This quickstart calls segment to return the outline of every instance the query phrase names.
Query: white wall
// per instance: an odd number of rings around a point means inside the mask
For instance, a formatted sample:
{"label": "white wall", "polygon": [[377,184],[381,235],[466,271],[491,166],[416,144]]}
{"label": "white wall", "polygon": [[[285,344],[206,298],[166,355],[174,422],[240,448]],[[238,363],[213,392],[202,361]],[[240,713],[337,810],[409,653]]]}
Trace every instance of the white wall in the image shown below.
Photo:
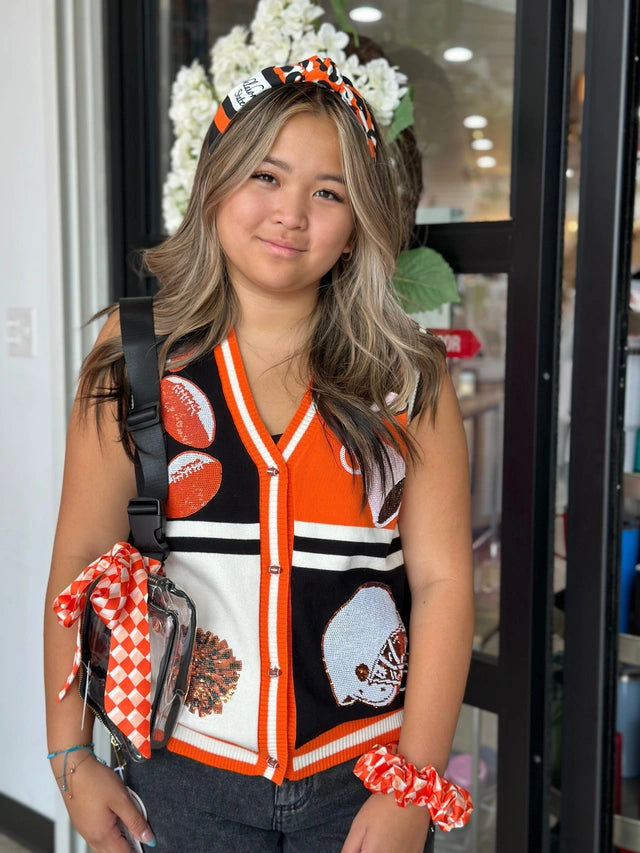
{"label": "white wall", "polygon": [[[61,478],[65,421],[63,298],[54,0],[0,0],[0,62],[2,131],[0,138],[2,201],[0,208],[0,331],[0,360],[2,421],[0,447],[0,541],[2,545],[0,643],[0,681],[3,699],[0,705],[0,791],[53,819],[57,795],[47,766],[42,683],[42,609]],[[6,330],[7,308],[15,306],[36,308],[36,355],[32,358],[9,357]]]}
{"label": "white wall", "polygon": [[[46,762],[42,662],[42,612],[60,491],[66,422],[79,365],[97,330],[81,325],[108,301],[108,273],[102,23],[101,4],[93,0],[0,0],[0,113],[1,119],[0,150],[2,202],[0,209],[0,408],[0,539],[3,549],[0,602],[0,792],[56,821],[56,851],[87,849],[73,837],[64,807]],[[8,308],[34,308],[36,349],[32,358],[9,355],[6,324]],[[97,748],[106,749],[106,739],[96,732]]]}

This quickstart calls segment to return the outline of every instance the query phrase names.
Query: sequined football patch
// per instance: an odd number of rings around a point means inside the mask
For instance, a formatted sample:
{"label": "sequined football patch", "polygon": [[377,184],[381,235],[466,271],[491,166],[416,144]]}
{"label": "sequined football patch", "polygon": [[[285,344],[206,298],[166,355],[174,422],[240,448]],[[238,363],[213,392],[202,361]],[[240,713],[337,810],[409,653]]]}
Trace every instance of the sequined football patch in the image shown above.
{"label": "sequined football patch", "polygon": [[322,641],[323,662],[337,705],[348,706],[357,702],[376,707],[389,705],[401,691],[407,658],[407,634],[390,590],[386,585],[373,583],[361,586],[345,604],[337,610],[326,627]]}
{"label": "sequined football patch", "polygon": [[215,417],[208,398],[199,386],[183,377],[175,375],[162,377],[161,384],[162,421],[165,429],[173,438],[185,445],[200,449],[210,446],[215,436]]}
{"label": "sequined football patch", "polygon": [[168,495],[166,505],[166,517],[174,519],[187,517],[199,511],[217,494],[222,481],[222,465],[218,460],[208,454],[197,451],[187,451],[179,454],[170,461],[168,468]]}
{"label": "sequined football patch", "polygon": [[185,703],[190,711],[202,718],[213,713],[222,714],[223,704],[228,701],[236,690],[242,668],[242,662],[236,659],[226,640],[220,638],[211,632],[198,628],[196,633],[190,683]]}

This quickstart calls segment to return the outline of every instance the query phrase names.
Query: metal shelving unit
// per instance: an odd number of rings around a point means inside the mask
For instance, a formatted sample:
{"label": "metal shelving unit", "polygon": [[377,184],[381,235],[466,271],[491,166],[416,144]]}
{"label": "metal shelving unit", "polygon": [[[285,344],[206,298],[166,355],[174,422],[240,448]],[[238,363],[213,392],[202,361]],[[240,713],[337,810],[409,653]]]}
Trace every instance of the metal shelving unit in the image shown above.
{"label": "metal shelving unit", "polygon": [[[615,813],[613,820],[613,845],[635,853],[640,853],[640,818]],[[640,636],[625,634],[619,634],[618,661],[634,666],[640,666]],[[640,484],[640,475],[625,474],[625,496],[628,486],[635,488]],[[633,788],[638,788],[636,783]]]}

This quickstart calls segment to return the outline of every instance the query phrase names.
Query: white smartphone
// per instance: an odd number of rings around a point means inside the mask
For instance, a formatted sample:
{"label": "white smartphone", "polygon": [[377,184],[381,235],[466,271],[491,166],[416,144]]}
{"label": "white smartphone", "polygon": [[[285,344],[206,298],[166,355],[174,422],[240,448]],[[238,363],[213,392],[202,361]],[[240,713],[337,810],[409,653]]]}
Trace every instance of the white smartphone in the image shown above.
{"label": "white smartphone", "polygon": [[[143,848],[141,843],[135,838],[127,827],[123,824],[121,820],[118,820],[118,825],[120,829],[122,837],[126,839],[135,853],[143,853]],[[147,819],[147,812],[143,802],[137,793],[128,787],[127,788],[128,793],[145,819]]]}

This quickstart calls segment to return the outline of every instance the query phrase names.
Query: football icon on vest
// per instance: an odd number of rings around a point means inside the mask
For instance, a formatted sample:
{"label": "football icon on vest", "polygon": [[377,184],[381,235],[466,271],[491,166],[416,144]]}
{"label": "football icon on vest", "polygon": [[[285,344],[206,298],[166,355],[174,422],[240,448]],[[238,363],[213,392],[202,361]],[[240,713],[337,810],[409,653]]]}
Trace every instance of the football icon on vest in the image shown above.
{"label": "football icon on vest", "polygon": [[[367,501],[372,514],[373,524],[378,528],[384,527],[397,517],[399,513],[403,491],[406,467],[403,457],[391,446],[386,445],[385,449],[387,453],[384,482],[378,470],[374,469]],[[350,474],[360,475],[360,469],[355,469],[350,466],[348,452],[343,445],[340,452],[341,465]]]}
{"label": "football icon on vest", "polygon": [[180,376],[164,376],[161,382],[161,395],[162,417],[164,427],[171,436],[181,443],[194,448],[206,448],[212,443],[215,433],[215,418],[210,402],[202,390],[194,383]]}
{"label": "football icon on vest", "polygon": [[322,641],[322,651],[325,668],[337,705],[346,706],[359,702],[376,707],[389,705],[400,692],[406,664],[407,648],[407,633],[388,586],[379,584],[365,584],[334,614],[325,629]]}
{"label": "football icon on vest", "polygon": [[222,466],[219,460],[205,453],[196,451],[187,451],[179,454],[170,461],[168,468],[168,494],[165,508],[167,517],[173,519],[184,518],[195,513],[204,507],[217,493],[222,481]]}

